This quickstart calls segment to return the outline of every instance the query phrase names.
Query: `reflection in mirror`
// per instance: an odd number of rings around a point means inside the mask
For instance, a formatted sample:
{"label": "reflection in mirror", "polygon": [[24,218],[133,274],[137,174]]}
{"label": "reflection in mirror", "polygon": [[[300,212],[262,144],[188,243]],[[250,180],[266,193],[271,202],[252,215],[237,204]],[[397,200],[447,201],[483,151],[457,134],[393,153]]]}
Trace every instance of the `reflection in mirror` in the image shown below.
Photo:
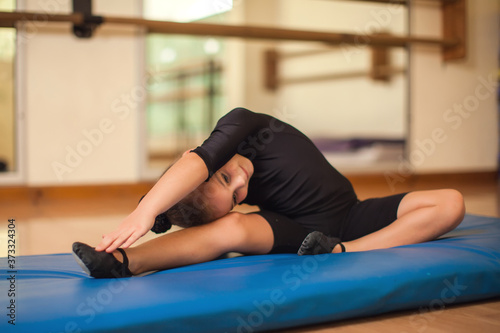
{"label": "reflection in mirror", "polygon": [[[224,54],[224,40],[209,37],[180,36],[160,34],[150,34],[147,38],[147,74],[149,95],[147,109],[147,146],[149,167],[161,169],[168,165],[185,150],[196,147],[208,134],[217,120],[223,113],[223,104],[221,90],[223,75],[222,55]],[[215,20],[219,21],[223,20],[223,14],[232,8],[231,0],[220,1],[220,5],[202,0],[168,1],[146,0],[144,4],[144,18],[159,20],[182,22]]]}
{"label": "reflection in mirror", "polygon": [[[7,172],[16,170],[15,147],[15,116],[14,93],[14,66],[16,31],[12,28],[0,28],[0,173],[4,174]],[[0,11],[12,11],[15,6],[15,0],[0,0]]]}
{"label": "reflection in mirror", "polygon": [[[312,138],[332,164],[343,172],[379,172],[396,168],[401,162],[407,135],[408,107],[407,95],[408,85],[408,54],[406,48],[374,48],[366,45],[361,38],[356,45],[338,45],[333,47],[313,42],[268,41],[243,39],[161,35],[148,35],[147,40],[147,68],[149,76],[148,133],[149,166],[163,168],[169,163],[174,156],[201,143],[219,117],[235,107],[243,106],[257,112],[269,113],[295,126]],[[155,19],[204,22],[220,24],[265,26],[288,29],[354,33],[368,37],[372,34],[408,35],[408,9],[401,4],[348,1],[267,0],[219,0],[212,13],[208,11],[191,20],[184,17],[146,17]],[[193,1],[168,1],[176,6],[167,11],[154,1],[145,1],[145,16],[150,12],[185,13]]]}
{"label": "reflection in mirror", "polygon": [[222,110],[220,90],[222,74],[222,65],[219,56],[223,51],[223,42],[213,38],[206,38],[151,35],[148,39],[148,59],[149,63],[148,76],[148,86],[149,96],[147,109],[148,147],[150,164],[163,167],[185,150],[195,147],[202,140],[206,137]]}

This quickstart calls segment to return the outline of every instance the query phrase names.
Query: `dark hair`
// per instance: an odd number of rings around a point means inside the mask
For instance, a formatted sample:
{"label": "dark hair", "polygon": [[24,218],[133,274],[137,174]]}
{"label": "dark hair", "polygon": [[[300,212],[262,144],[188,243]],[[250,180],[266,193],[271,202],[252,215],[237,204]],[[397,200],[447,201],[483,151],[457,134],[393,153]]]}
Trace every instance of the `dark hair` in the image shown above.
{"label": "dark hair", "polygon": [[[208,223],[215,219],[215,215],[209,203],[206,190],[206,183],[203,183],[197,188],[165,212],[160,214],[156,217],[154,225],[151,230],[155,233],[163,233],[169,230],[174,224],[183,228],[187,228],[192,226],[196,226]],[[177,160],[162,173],[165,174]]]}
{"label": "dark hair", "polygon": [[201,225],[211,222],[215,219],[214,213],[205,194],[205,183],[204,183],[164,213],[172,225],[173,224],[185,228]]}

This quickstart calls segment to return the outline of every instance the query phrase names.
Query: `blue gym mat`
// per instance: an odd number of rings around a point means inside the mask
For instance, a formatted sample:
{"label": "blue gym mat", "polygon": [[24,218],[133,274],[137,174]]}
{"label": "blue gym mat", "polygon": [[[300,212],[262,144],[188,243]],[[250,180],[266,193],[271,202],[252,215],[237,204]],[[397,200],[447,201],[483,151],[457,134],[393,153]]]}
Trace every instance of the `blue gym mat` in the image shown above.
{"label": "blue gym mat", "polygon": [[[93,279],[83,273],[70,254],[23,256],[16,258],[16,273],[10,273],[6,257],[0,259],[1,275],[0,286],[1,332],[230,332],[245,333],[298,326],[372,315],[407,309],[436,310],[455,304],[491,298],[500,296],[500,219],[467,215],[462,224],[453,232],[438,240],[421,244],[361,253],[328,254],[319,256],[275,255],[252,256],[231,258],[164,271],[146,276],[123,279]],[[15,326],[9,323],[15,314]]]}

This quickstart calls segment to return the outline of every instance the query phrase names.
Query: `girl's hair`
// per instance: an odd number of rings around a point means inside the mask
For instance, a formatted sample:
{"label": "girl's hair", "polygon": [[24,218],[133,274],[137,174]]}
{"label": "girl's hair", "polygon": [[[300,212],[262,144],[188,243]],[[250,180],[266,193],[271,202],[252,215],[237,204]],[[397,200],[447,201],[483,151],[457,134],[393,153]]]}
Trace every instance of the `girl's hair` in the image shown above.
{"label": "girl's hair", "polygon": [[[208,223],[215,219],[215,215],[209,203],[207,192],[206,183],[203,183],[196,189],[185,197],[180,201],[165,212],[156,217],[154,226],[151,230],[156,233],[163,233],[170,229],[172,225],[176,225],[185,228],[196,226]],[[166,169],[163,174],[165,174],[177,161],[178,159]]]}
{"label": "girl's hair", "polygon": [[196,226],[208,223],[215,219],[214,213],[210,206],[206,192],[205,182],[196,189],[164,213],[172,225],[173,224],[185,228]]}

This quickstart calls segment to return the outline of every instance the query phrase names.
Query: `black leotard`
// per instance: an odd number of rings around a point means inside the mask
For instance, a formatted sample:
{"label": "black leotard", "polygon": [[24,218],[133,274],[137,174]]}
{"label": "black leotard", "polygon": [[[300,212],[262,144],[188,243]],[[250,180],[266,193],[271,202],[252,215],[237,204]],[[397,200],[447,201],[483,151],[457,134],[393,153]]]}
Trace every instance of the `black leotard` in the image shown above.
{"label": "black leotard", "polygon": [[258,214],[267,219],[273,229],[275,240],[273,252],[295,252],[307,233],[316,230],[335,237],[340,235],[342,224],[350,209],[358,200],[350,182],[331,165],[308,137],[290,125],[268,115],[255,113],[238,107],[222,117],[207,140],[193,151],[203,159],[208,168],[210,177],[236,154],[250,158],[254,167],[254,173],[249,183],[248,195],[243,203],[259,206],[261,210]]}

